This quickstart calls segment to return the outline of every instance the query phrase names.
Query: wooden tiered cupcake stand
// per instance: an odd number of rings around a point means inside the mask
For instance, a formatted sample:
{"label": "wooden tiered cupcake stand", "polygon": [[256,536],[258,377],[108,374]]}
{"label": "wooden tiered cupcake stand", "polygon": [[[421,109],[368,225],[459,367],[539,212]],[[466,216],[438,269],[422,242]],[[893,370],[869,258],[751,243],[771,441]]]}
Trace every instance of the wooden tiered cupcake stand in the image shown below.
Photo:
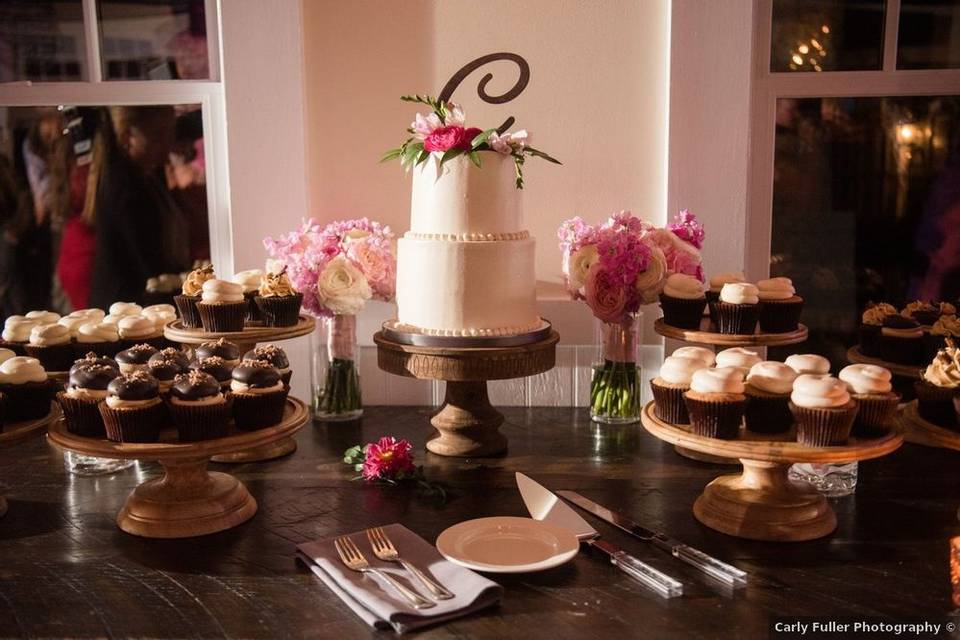
{"label": "wooden tiered cupcake stand", "polygon": [[447,381],[443,407],[430,419],[434,430],[426,445],[428,450],[439,455],[465,457],[493,456],[507,451],[507,439],[498,430],[505,418],[490,403],[487,388],[487,380],[510,379],[535,375],[552,369],[555,364],[555,348],[560,336],[551,328],[543,338],[530,344],[508,347],[476,347],[466,348],[415,346],[390,340],[383,331],[376,333],[373,339],[378,348],[378,366],[387,373],[420,379]]}
{"label": "wooden tiered cupcake stand", "polygon": [[[791,345],[806,341],[808,334],[808,328],[800,323],[795,331],[781,333],[727,334],[711,331],[710,318],[704,317],[698,330],[685,329],[665,324],[663,317],[655,321],[654,329],[659,335],[684,342],[723,348],[742,347],[767,347]],[[735,460],[708,452],[678,445],[674,448],[680,455],[694,460],[716,464],[736,464]]]}
{"label": "wooden tiered cupcake stand", "polygon": [[960,432],[930,422],[919,415],[917,401],[915,400],[901,406],[901,421],[904,427],[906,441],[927,446],[950,449],[960,451]]}
{"label": "wooden tiered cupcake stand", "polygon": [[861,353],[859,345],[854,345],[847,350],[847,358],[851,363],[876,365],[888,369],[895,376],[911,379],[919,379],[923,367],[920,365],[906,365],[890,362],[877,358],[865,356]]}
{"label": "wooden tiered cupcake stand", "polygon": [[156,460],[164,467],[164,477],[144,482],[133,490],[117,517],[117,525],[126,533],[149,538],[183,538],[203,535],[230,529],[250,519],[257,512],[257,502],[238,479],[225,473],[208,472],[206,468],[211,457],[267,446],[289,437],[309,421],[309,410],[301,400],[288,397],[283,418],[279,424],[255,431],[233,431],[226,437],[194,443],[177,441],[176,429],[165,429],[157,443],[119,443],[100,438],[83,437],[68,432],[62,419],[49,426],[48,439],[59,447],[86,455],[110,458]]}
{"label": "wooden tiered cupcake stand", "polygon": [[[235,344],[240,348],[241,355],[254,348],[260,343],[287,340],[308,335],[313,332],[315,325],[313,317],[301,313],[297,324],[289,327],[271,327],[248,325],[240,332],[207,332],[202,329],[184,328],[180,319],[174,320],[167,324],[164,330],[164,337],[172,342],[188,345],[197,345],[222,338]],[[220,453],[213,456],[214,462],[227,463],[255,462],[271,460],[290,454],[296,450],[296,441],[290,437],[286,437],[246,449]]]}
{"label": "wooden tiered cupcake stand", "polygon": [[[59,404],[53,402],[51,406],[51,410],[45,417],[34,420],[10,423],[6,424],[0,434],[0,448],[10,447],[28,439],[39,435],[62,416]],[[6,514],[8,506],[4,496],[0,494],[0,517]]]}
{"label": "wooden tiered cupcake stand", "polygon": [[873,439],[850,438],[848,444],[828,447],[811,447],[796,442],[794,432],[772,435],[755,434],[742,428],[737,440],[721,440],[692,434],[685,426],[674,425],[657,419],[652,402],[645,406],[641,417],[644,427],[654,436],[684,449],[737,458],[743,466],[742,474],[722,476],[709,483],[693,506],[694,516],[706,526],[729,535],[748,539],[770,541],[806,541],[826,536],[836,528],[837,519],[826,499],[810,483],[788,480],[789,467],[795,463],[844,463],[881,457],[897,449],[903,442],[902,434],[892,429]]}

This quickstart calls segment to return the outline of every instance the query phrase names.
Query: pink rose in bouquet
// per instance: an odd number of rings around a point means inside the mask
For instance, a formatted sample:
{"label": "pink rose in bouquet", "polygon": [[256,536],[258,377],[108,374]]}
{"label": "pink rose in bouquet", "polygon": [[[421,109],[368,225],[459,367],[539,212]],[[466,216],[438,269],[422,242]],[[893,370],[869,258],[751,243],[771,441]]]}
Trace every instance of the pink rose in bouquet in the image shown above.
{"label": "pink rose in bouquet", "polygon": [[584,287],[584,296],[587,304],[591,309],[596,317],[605,322],[616,323],[623,321],[627,304],[627,287],[599,261],[591,267],[588,273]]}

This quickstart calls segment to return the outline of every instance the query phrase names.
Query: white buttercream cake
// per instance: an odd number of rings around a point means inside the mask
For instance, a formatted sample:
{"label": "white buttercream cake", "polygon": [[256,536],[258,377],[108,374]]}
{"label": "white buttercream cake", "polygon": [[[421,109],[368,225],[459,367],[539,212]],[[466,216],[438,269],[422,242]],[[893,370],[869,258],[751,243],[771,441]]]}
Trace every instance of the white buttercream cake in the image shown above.
{"label": "white buttercream cake", "polygon": [[516,188],[513,157],[496,153],[481,153],[482,167],[475,166],[465,154],[439,164],[439,153],[413,168],[411,228],[398,242],[397,297],[399,324],[424,334],[458,336],[506,336],[529,332],[542,325],[536,307],[535,284],[535,241],[523,226],[522,191]]}

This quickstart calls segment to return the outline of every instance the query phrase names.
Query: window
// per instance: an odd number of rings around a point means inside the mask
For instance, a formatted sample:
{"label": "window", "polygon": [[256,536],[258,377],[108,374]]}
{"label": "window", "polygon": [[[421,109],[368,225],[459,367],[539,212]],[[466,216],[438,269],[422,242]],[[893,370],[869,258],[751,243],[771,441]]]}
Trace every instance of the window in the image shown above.
{"label": "window", "polygon": [[[960,1],[912,0],[897,2],[865,2],[760,0],[757,5],[761,32],[755,54],[770,65],[756,71],[753,110],[754,151],[751,172],[747,252],[750,272],[790,276],[806,299],[804,322],[810,327],[810,339],[803,348],[827,354],[836,365],[845,364],[846,349],[855,342],[860,311],[868,301],[886,301],[901,306],[915,299],[956,301],[960,294],[960,77],[956,68],[960,34],[952,25],[960,22]],[[817,41],[827,54],[801,65],[791,57],[807,36],[808,52],[813,50],[809,37],[817,24],[828,29],[830,38]]]}

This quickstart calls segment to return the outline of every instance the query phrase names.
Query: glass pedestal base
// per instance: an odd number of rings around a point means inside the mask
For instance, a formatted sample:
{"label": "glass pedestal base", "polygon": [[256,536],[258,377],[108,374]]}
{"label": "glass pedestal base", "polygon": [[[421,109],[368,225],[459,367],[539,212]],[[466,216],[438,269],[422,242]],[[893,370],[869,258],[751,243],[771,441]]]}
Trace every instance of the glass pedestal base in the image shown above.
{"label": "glass pedestal base", "polygon": [[836,464],[800,463],[792,465],[789,474],[790,480],[810,482],[819,492],[828,497],[840,497],[851,495],[856,489],[858,473],[858,462]]}
{"label": "glass pedestal base", "polygon": [[94,476],[111,474],[131,467],[136,464],[136,460],[104,458],[89,456],[69,451],[64,451],[64,465],[67,472],[78,476]]}

